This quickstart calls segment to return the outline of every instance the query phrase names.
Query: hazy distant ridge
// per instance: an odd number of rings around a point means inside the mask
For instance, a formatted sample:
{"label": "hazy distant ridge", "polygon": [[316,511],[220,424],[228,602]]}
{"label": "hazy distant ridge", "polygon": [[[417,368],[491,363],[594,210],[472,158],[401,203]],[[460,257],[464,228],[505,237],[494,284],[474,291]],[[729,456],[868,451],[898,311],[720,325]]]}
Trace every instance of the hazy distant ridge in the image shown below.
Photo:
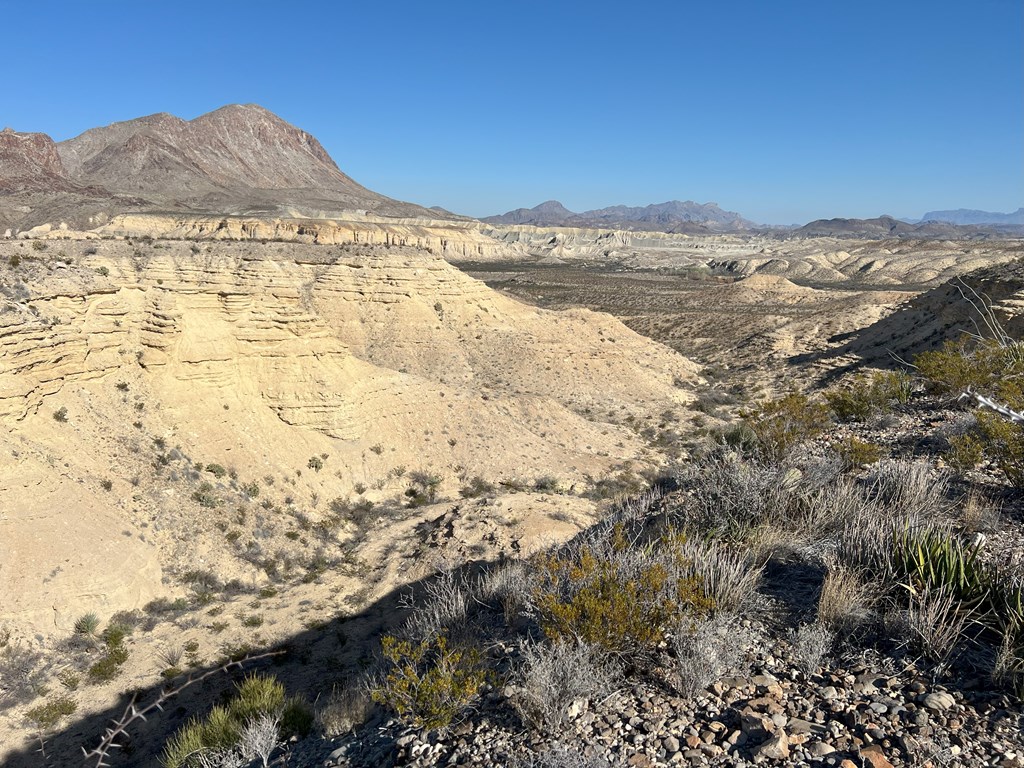
{"label": "hazy distant ridge", "polygon": [[527,224],[539,226],[562,226],[660,230],[670,232],[699,231],[728,231],[753,229],[758,226],[735,212],[723,210],[714,202],[702,204],[691,201],[674,201],[634,207],[620,205],[576,213],[571,211],[559,202],[551,199],[533,208],[521,208],[499,215],[483,218],[486,223],[509,225],[514,224]]}
{"label": "hazy distant ridge", "polygon": [[1013,212],[1007,213],[992,212],[973,209],[963,209],[932,211],[924,214],[919,222],[938,221],[964,225],[987,224],[1024,225],[1024,206]]}

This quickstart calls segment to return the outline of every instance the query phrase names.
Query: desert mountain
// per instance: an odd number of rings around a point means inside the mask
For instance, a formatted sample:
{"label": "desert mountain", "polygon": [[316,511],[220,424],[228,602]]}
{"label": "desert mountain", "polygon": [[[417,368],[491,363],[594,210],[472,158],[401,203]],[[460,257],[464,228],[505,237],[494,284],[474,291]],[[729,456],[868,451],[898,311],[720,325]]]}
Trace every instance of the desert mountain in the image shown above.
{"label": "desert mountain", "polygon": [[715,203],[700,204],[692,201],[672,201],[640,207],[614,206],[577,213],[570,211],[557,201],[547,201],[531,209],[520,208],[498,216],[486,217],[483,221],[494,224],[528,224],[540,226],[597,227],[617,229],[634,229],[671,232],[748,230],[756,226],[737,213],[723,210]]}
{"label": "desert mountain", "polygon": [[22,133],[8,128],[0,132],[0,193],[7,193],[31,191],[71,191],[77,186],[70,179],[60,157],[56,145],[48,135],[40,133]]}
{"label": "desert mountain", "polygon": [[[118,213],[164,211],[228,214],[282,214],[319,219],[347,211],[365,211],[384,216],[441,218],[442,214],[372,192],[346,176],[314,137],[256,105],[229,105],[189,121],[162,113],[89,130],[57,145],[46,135],[5,131],[0,140],[0,221],[25,228],[60,219],[78,227],[102,223]],[[103,215],[97,220],[96,199],[107,201]],[[47,195],[46,199],[23,197],[30,193]],[[91,203],[79,199],[84,193]]]}
{"label": "desert mountain", "polygon": [[893,238],[945,238],[952,239],[998,235],[1014,234],[1021,228],[1010,226],[1002,228],[984,224],[962,225],[938,221],[928,221],[916,224],[903,221],[887,215],[871,219],[839,218],[816,220],[792,231],[789,236],[798,237],[825,237],[882,239]]}
{"label": "desert mountain", "polygon": [[962,225],[994,224],[999,225],[1024,225],[1024,206],[1013,212],[1007,213],[992,212],[972,209],[964,209],[931,211],[923,215],[919,221],[923,222],[936,221]]}
{"label": "desert mountain", "polygon": [[333,200],[348,207],[413,214],[419,210],[369,191],[344,174],[314,137],[256,105],[229,105],[189,121],[164,113],[93,129],[58,145],[58,152],[71,176],[81,183],[97,184],[117,193],[136,195],[158,203],[206,209],[244,208],[259,204],[300,205],[315,200]]}

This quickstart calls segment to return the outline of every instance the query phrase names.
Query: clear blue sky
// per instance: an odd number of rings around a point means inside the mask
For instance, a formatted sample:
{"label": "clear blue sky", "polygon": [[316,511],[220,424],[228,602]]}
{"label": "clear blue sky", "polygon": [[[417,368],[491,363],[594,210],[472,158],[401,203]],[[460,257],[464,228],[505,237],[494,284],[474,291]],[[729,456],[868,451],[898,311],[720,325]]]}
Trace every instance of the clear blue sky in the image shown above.
{"label": "clear blue sky", "polygon": [[832,216],[919,215],[929,209],[964,207],[1006,211],[1024,204],[1024,4],[1019,0],[784,0],[521,2],[453,1],[207,2],[35,2],[2,0],[4,94],[0,124],[66,139],[94,126],[162,111],[189,119],[227,103],[258,103],[317,136],[344,171],[363,184],[389,196],[482,216],[555,198],[574,210],[679,199],[714,202],[760,222],[791,223]]}

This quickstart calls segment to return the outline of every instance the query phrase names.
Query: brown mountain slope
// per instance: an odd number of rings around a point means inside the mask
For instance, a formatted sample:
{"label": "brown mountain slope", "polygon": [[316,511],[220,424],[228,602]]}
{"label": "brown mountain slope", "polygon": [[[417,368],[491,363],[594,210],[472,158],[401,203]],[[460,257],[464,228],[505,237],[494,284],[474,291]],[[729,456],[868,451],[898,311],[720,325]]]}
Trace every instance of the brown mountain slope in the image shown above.
{"label": "brown mountain slope", "polygon": [[92,129],[57,146],[60,156],[71,177],[82,183],[98,184],[116,193],[140,196],[162,205],[225,212],[267,207],[333,207],[337,209],[365,209],[388,215],[424,215],[424,208],[395,201],[366,189],[344,174],[314,137],[256,105],[229,105],[189,121],[163,113]]}

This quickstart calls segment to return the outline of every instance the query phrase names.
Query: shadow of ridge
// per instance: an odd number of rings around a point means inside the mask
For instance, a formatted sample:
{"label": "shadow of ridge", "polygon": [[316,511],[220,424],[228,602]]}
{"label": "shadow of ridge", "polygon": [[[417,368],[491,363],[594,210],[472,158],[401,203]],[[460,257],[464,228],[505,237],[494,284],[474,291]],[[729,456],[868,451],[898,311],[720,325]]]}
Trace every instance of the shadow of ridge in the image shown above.
{"label": "shadow of ridge", "polygon": [[[796,367],[819,364],[849,356],[856,357],[855,361],[835,368],[821,377],[820,384],[833,383],[844,375],[865,366],[891,370],[905,368],[901,361],[910,362],[920,353],[940,348],[947,341],[956,341],[965,332],[978,333],[984,329],[977,311],[964,296],[961,283],[978,286],[988,302],[995,304],[1015,296],[1024,281],[1024,262],[995,267],[983,267],[929,289],[906,301],[889,314],[861,329],[834,336],[828,340],[836,345],[822,350],[795,355],[787,358],[787,364]],[[1006,329],[1014,335],[1020,330],[1019,321]]]}
{"label": "shadow of ridge", "polygon": [[[355,677],[379,648],[379,636],[397,628],[409,614],[401,599],[411,593],[419,601],[426,586],[437,574],[430,575],[395,588],[355,615],[333,619],[324,628],[303,630],[278,643],[253,649],[252,655],[275,651],[283,652],[281,656],[262,659],[215,674],[189,687],[166,702],[162,711],[157,710],[130,724],[125,749],[112,749],[105,762],[113,767],[156,768],[165,742],[193,716],[204,716],[212,706],[229,697],[244,676],[253,672],[271,673],[286,686],[286,695],[301,694],[312,704]],[[107,728],[120,718],[131,703],[131,692],[120,695],[116,704],[72,723],[63,729],[46,737],[44,757],[36,741],[10,754],[3,768],[69,768],[73,766],[97,766],[96,758],[86,761],[82,752],[98,746]],[[188,678],[183,676],[166,685],[156,683],[136,689],[136,703],[141,709],[158,699],[162,690],[176,687]],[[498,560],[474,560],[459,567],[455,572],[469,574],[502,562]],[[192,671],[195,678],[221,667],[210,663]],[[287,598],[286,588],[277,596]]]}

